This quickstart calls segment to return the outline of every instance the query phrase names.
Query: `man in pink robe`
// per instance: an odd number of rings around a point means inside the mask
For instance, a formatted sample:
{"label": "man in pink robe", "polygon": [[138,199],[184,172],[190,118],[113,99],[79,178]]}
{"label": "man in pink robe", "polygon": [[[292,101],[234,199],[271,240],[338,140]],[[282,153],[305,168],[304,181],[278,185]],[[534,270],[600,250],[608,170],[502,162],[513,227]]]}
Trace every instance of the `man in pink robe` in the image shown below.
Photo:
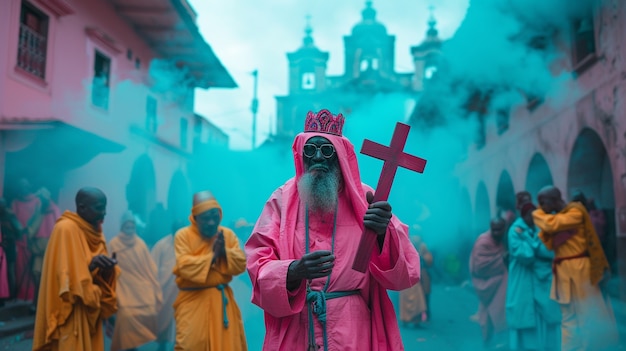
{"label": "man in pink robe", "polygon": [[60,216],[60,211],[50,198],[47,190],[43,188],[32,194],[30,182],[23,178],[18,181],[18,197],[12,201],[12,209],[24,229],[22,234],[16,241],[17,252],[15,269],[16,273],[17,299],[28,301],[34,301],[37,295],[39,280],[46,245],[56,221]]}
{"label": "man in pink robe", "polygon": [[505,263],[507,252],[503,242],[507,224],[504,219],[497,217],[491,221],[490,230],[477,238],[470,256],[470,271],[473,286],[479,300],[478,320],[482,330],[483,341],[487,347],[502,347],[507,338],[505,308],[508,273],[507,267]]}
{"label": "man in pink robe", "polygon": [[[316,114],[308,113],[304,133],[297,134],[292,148],[295,164],[296,176],[277,189],[268,200],[245,247],[247,256],[247,267],[253,286],[252,302],[264,309],[266,332],[263,349],[272,351],[323,350],[395,351],[404,350],[393,306],[385,289],[403,290],[418,282],[420,269],[419,256],[408,237],[408,227],[391,214],[391,206],[385,201],[370,203],[372,189],[361,182],[354,148],[348,139],[342,136],[343,116],[334,116],[326,109]],[[377,235],[378,243],[371,254],[369,268],[364,274],[351,269],[364,227],[372,229]]]}

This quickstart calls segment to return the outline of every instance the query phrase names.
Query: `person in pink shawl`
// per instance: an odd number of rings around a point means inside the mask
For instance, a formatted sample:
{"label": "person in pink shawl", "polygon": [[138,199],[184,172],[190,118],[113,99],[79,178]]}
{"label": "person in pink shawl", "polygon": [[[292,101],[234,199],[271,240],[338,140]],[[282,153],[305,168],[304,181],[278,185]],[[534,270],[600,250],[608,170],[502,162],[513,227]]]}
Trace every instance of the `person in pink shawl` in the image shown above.
{"label": "person in pink shawl", "polygon": [[[408,227],[392,214],[390,204],[385,201],[371,203],[373,197],[371,188],[361,182],[354,146],[342,134],[344,118],[341,114],[334,116],[327,109],[316,113],[308,112],[305,123],[305,132],[296,135],[292,148],[295,164],[296,175],[274,191],[267,202],[245,246],[248,272],[253,286],[252,302],[264,309],[266,333],[262,349],[275,351],[324,350],[395,351],[404,349],[394,309],[386,290],[403,290],[419,282],[420,257],[408,237]],[[371,254],[369,266],[364,274],[351,269],[364,227],[371,229],[377,234],[377,244]]]}
{"label": "person in pink shawl", "polygon": [[17,299],[28,301],[33,301],[36,306],[43,259],[49,238],[55,223],[61,214],[59,209],[50,198],[50,194],[47,189],[41,188],[35,194],[31,190],[31,186],[28,180],[23,178],[18,181],[18,197],[13,200],[12,209],[23,228],[23,233],[16,241],[17,252],[15,269],[16,271]]}
{"label": "person in pink shawl", "polygon": [[473,286],[479,300],[478,322],[481,325],[483,340],[487,348],[498,348],[506,346],[507,335],[505,308],[508,274],[506,262],[507,252],[503,242],[506,231],[507,224],[503,218],[497,217],[490,222],[490,231],[482,234],[476,240],[470,256],[470,272]]}

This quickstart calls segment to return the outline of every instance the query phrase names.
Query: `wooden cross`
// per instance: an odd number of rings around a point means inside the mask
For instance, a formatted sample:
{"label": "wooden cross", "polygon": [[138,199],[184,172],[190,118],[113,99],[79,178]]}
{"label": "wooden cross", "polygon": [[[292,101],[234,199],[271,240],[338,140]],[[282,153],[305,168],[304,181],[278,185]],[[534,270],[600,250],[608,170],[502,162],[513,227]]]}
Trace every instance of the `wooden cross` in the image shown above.
{"label": "wooden cross", "polygon": [[[383,160],[384,164],[375,191],[373,202],[382,201],[387,201],[395,175],[398,167],[402,167],[416,172],[423,173],[427,160],[402,152],[411,126],[398,122],[395,127],[390,146],[388,147],[366,139],[364,140],[360,153]],[[364,273],[368,266],[373,248],[377,237],[376,233],[369,229],[365,228],[353,263],[352,269]]]}

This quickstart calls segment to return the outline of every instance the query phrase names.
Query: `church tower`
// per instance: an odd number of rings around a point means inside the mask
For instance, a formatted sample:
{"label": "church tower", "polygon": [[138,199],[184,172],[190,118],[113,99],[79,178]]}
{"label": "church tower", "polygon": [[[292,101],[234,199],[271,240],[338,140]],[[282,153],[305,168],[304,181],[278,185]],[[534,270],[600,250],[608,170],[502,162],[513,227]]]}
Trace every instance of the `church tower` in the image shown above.
{"label": "church tower", "polygon": [[289,94],[320,92],[326,89],[326,70],[329,54],[318,49],[315,45],[312,36],[312,29],[310,23],[310,17],[307,15],[307,22],[302,46],[297,51],[287,54],[289,65]]}
{"label": "church tower", "polygon": [[319,110],[323,105],[321,101],[323,93],[328,89],[326,71],[329,54],[316,47],[313,38],[309,15],[307,21],[302,46],[294,52],[287,53],[289,68],[289,91],[287,96],[277,96],[277,107],[276,138],[290,141],[293,136],[302,130],[303,122],[307,112]]}
{"label": "church tower", "polygon": [[376,20],[376,11],[372,6],[372,0],[366,1],[366,7],[362,12],[362,20],[353,27],[351,35],[344,36],[345,58],[345,79],[349,81],[357,79],[364,83],[370,80],[376,80],[378,77],[389,78],[394,75],[394,54],[395,36],[389,35],[384,25]]}
{"label": "church tower", "polygon": [[428,28],[425,39],[420,45],[411,47],[411,54],[413,57],[415,72],[413,83],[413,90],[418,92],[423,91],[424,85],[436,75],[437,71],[441,68],[442,42],[438,35],[438,31],[436,28],[436,21],[433,14],[433,8],[431,5],[430,10],[430,17],[428,23]]}

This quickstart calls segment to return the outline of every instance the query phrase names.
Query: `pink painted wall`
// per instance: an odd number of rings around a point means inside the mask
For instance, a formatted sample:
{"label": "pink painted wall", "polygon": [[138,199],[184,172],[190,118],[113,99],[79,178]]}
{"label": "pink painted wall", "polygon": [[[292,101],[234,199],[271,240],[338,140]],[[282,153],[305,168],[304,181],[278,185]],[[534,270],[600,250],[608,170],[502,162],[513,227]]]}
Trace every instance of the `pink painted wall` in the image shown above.
{"label": "pink painted wall", "polygon": [[[120,16],[116,14],[113,7],[106,1],[92,0],[66,0],[76,13],[59,17],[44,8],[36,6],[49,16],[49,27],[46,76],[45,83],[16,70],[20,5],[22,0],[4,0],[0,5],[0,12],[6,20],[1,21],[6,30],[1,31],[4,35],[0,44],[6,49],[0,62],[2,70],[6,72],[0,86],[0,103],[0,116],[12,118],[27,117],[31,119],[59,119],[112,140],[120,141],[119,124],[136,124],[143,127],[145,123],[145,102],[148,91],[143,83],[146,79],[148,64],[156,55]],[[93,75],[94,56],[97,49],[111,58],[111,88],[108,111],[92,106],[90,88]],[[180,117],[191,117],[191,111],[181,111],[180,105],[164,109],[164,102],[159,98],[159,115],[164,123],[161,137],[178,146],[179,122]],[[116,53],[89,37],[85,31],[87,27],[96,28],[112,38],[120,52]],[[135,69],[134,58],[139,57],[141,61],[141,70]],[[129,48],[133,54],[132,60],[127,59],[126,53]],[[129,97],[133,98],[133,103],[129,103]]]}
{"label": "pink painted wall", "polygon": [[[524,189],[530,161],[535,153],[540,153],[548,163],[555,185],[563,191],[566,198],[571,196],[568,192],[568,174],[571,157],[576,139],[585,128],[591,129],[599,136],[606,151],[611,166],[616,216],[616,243],[619,275],[626,279],[626,224],[620,224],[620,214],[626,213],[626,185],[620,178],[626,171],[626,36],[626,2],[620,1],[611,6],[606,6],[596,13],[595,27],[598,61],[574,80],[569,88],[571,100],[561,102],[547,101],[531,112],[523,105],[511,112],[509,129],[501,135],[497,135],[495,121],[490,121],[487,127],[487,138],[485,146],[481,150],[469,149],[467,161],[458,167],[462,187],[468,191],[474,212],[476,211],[476,195],[478,184],[482,181],[486,184],[489,196],[491,215],[495,214],[498,179],[503,169],[510,173],[516,193]],[[622,297],[626,296],[626,280],[622,279],[621,291]],[[569,70],[570,62],[561,62],[562,66],[554,68]],[[482,170],[490,170],[487,174]],[[626,223],[626,217],[621,221]]]}
{"label": "pink painted wall", "polygon": [[[44,82],[16,69],[21,0],[1,0],[0,5],[0,71],[0,118],[2,122],[25,118],[29,121],[44,120],[60,120],[122,145],[126,148],[120,153],[98,155],[86,164],[65,174],[58,201],[62,209],[74,210],[74,194],[82,186],[97,186],[106,193],[109,201],[105,232],[109,238],[118,232],[120,215],[127,209],[126,190],[135,160],[143,154],[150,155],[155,171],[154,202],[162,202],[167,205],[169,188],[173,173],[180,169],[186,174],[187,157],[171,151],[158,144],[130,132],[130,126],[144,129],[146,114],[146,98],[149,94],[157,99],[159,126],[155,137],[175,147],[180,147],[180,118],[188,119],[188,144],[183,146],[183,151],[190,152],[193,138],[193,109],[162,95],[152,93],[147,85],[149,62],[156,57],[152,50],[114,10],[107,0],[64,0],[75,13],[58,17],[40,5],[39,0],[30,2],[49,16],[46,77]],[[93,75],[94,56],[97,49],[111,58],[111,80],[108,111],[92,106],[90,89]],[[3,190],[4,164],[5,152],[15,151],[26,146],[28,141],[15,142],[15,131],[0,131],[0,196]],[[86,26],[96,28],[114,40],[118,53],[92,39],[85,31]],[[141,59],[141,69],[135,69],[135,57]],[[133,50],[132,60],[127,59],[127,49]],[[4,148],[7,142],[13,149]]]}

